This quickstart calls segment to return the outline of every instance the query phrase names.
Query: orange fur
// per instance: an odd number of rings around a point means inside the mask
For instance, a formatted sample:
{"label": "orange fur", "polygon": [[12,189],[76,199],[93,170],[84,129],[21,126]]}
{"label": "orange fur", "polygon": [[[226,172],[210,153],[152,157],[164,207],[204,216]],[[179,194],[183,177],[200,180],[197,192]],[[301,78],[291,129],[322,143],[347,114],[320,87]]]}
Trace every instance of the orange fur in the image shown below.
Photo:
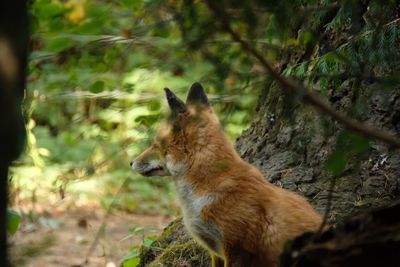
{"label": "orange fur", "polygon": [[[211,107],[202,103],[197,103],[188,97],[186,109],[177,114],[173,119],[162,124],[151,147],[134,161],[133,168],[146,176],[161,175],[172,175],[175,183],[183,211],[185,225],[196,240],[211,252],[213,266],[241,266],[268,267],[276,266],[285,242],[307,231],[316,231],[322,222],[321,217],[303,197],[269,183],[257,168],[241,159],[221,127],[217,118]],[[154,161],[154,155],[159,155],[158,159]],[[192,90],[201,90],[198,87]],[[172,110],[174,103],[170,104]]]}

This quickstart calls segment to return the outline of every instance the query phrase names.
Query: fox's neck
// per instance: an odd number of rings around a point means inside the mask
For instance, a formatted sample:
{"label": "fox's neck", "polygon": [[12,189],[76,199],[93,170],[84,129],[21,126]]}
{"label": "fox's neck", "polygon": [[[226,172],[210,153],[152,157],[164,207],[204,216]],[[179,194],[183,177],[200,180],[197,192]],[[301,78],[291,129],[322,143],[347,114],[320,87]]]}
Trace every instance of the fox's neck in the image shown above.
{"label": "fox's neck", "polygon": [[201,151],[194,153],[187,169],[182,178],[187,182],[191,184],[196,188],[200,189],[203,188],[207,189],[217,185],[224,180],[224,177],[229,174],[232,169],[243,161],[237,153],[231,143],[227,140],[229,142],[220,144],[216,143],[206,145]]}

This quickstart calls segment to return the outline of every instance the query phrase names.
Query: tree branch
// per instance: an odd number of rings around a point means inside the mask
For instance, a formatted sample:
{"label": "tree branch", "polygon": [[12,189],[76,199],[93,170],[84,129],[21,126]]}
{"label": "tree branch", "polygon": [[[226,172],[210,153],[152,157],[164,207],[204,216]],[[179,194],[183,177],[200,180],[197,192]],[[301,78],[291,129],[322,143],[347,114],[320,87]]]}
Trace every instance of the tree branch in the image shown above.
{"label": "tree branch", "polygon": [[349,130],[356,132],[367,137],[373,138],[398,148],[400,148],[400,140],[391,133],[378,129],[366,124],[357,121],[336,110],[314,92],[307,90],[303,84],[293,78],[283,77],[263,55],[263,54],[240,36],[240,34],[233,30],[230,25],[229,16],[223,9],[219,7],[217,1],[207,0],[207,4],[212,11],[213,11],[216,18],[220,22],[223,29],[230,34],[232,39],[237,42],[240,43],[244,50],[245,50],[255,57],[269,73],[273,79],[277,81],[281,86],[285,90],[290,94],[294,94],[300,97],[302,102],[306,103],[311,105],[320,111],[330,116]]}

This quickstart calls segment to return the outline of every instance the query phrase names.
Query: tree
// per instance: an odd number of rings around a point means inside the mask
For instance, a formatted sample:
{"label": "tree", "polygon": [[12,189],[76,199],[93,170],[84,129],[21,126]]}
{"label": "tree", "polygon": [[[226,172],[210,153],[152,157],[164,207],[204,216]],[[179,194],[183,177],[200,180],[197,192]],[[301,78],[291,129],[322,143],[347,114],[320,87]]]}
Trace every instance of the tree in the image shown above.
{"label": "tree", "polygon": [[22,116],[21,103],[24,95],[25,85],[25,72],[27,59],[28,29],[27,3],[24,1],[3,1],[0,5],[0,111],[0,196],[0,266],[8,266],[7,255],[7,214],[8,192],[7,188],[8,182],[8,168],[12,161],[16,159],[23,150],[25,139],[24,121]]}
{"label": "tree", "polygon": [[[210,57],[222,57],[203,45],[209,41],[229,37],[239,48],[235,55],[246,64],[252,64],[253,73],[266,77],[265,87],[260,96],[252,124],[237,141],[237,148],[243,158],[257,166],[271,182],[304,195],[323,213],[331,224],[341,223],[349,215],[374,207],[388,205],[399,199],[400,156],[398,147],[400,128],[399,51],[399,5],[394,1],[344,1],[340,2],[320,1],[271,1],[267,3],[256,1],[208,1],[207,7],[188,1],[182,7],[184,40],[195,49],[200,49]],[[150,266],[163,261],[167,266],[185,262],[190,266],[207,266],[206,255],[189,239],[178,221],[169,226],[154,246],[165,248],[161,251],[143,247],[141,266],[145,265],[157,258]],[[395,219],[395,209],[389,209]],[[388,243],[381,243],[381,250]],[[327,106],[321,108],[320,103]]]}

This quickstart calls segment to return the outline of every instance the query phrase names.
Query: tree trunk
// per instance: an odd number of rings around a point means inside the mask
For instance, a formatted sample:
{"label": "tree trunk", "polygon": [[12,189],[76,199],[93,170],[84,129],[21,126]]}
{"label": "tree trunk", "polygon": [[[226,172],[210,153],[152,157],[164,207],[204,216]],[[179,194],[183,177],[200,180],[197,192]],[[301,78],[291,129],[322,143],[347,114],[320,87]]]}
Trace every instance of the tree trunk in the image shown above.
{"label": "tree trunk", "polygon": [[25,138],[24,121],[22,116],[21,103],[24,94],[25,86],[28,40],[28,20],[27,5],[26,1],[18,0],[13,0],[9,1],[2,1],[0,5],[0,266],[8,266],[7,255],[7,209],[8,195],[7,197],[8,168],[10,163],[19,156],[24,146]]}
{"label": "tree trunk", "polygon": [[[282,90],[273,83],[262,94],[252,126],[238,139],[237,146],[238,150],[244,159],[258,167],[262,171],[269,181],[290,190],[295,191],[307,197],[320,212],[324,212],[327,205],[330,184],[333,177],[326,169],[326,162],[330,154],[334,149],[339,137],[343,132],[341,126],[316,112],[310,107],[295,103],[284,94]],[[385,144],[371,141],[371,147],[368,152],[358,157],[351,158],[342,176],[338,177],[332,195],[332,208],[329,218],[331,222],[341,221],[344,217],[357,211],[388,204],[400,198],[400,153],[396,150],[389,149]],[[388,129],[399,134],[400,128],[400,90],[393,91],[386,99],[380,93],[373,90],[373,84],[366,84],[361,96],[368,108],[362,113],[358,115],[358,119],[382,129]],[[347,113],[352,107],[352,99],[355,93],[346,80],[342,87],[340,95],[330,96],[331,104]]]}

